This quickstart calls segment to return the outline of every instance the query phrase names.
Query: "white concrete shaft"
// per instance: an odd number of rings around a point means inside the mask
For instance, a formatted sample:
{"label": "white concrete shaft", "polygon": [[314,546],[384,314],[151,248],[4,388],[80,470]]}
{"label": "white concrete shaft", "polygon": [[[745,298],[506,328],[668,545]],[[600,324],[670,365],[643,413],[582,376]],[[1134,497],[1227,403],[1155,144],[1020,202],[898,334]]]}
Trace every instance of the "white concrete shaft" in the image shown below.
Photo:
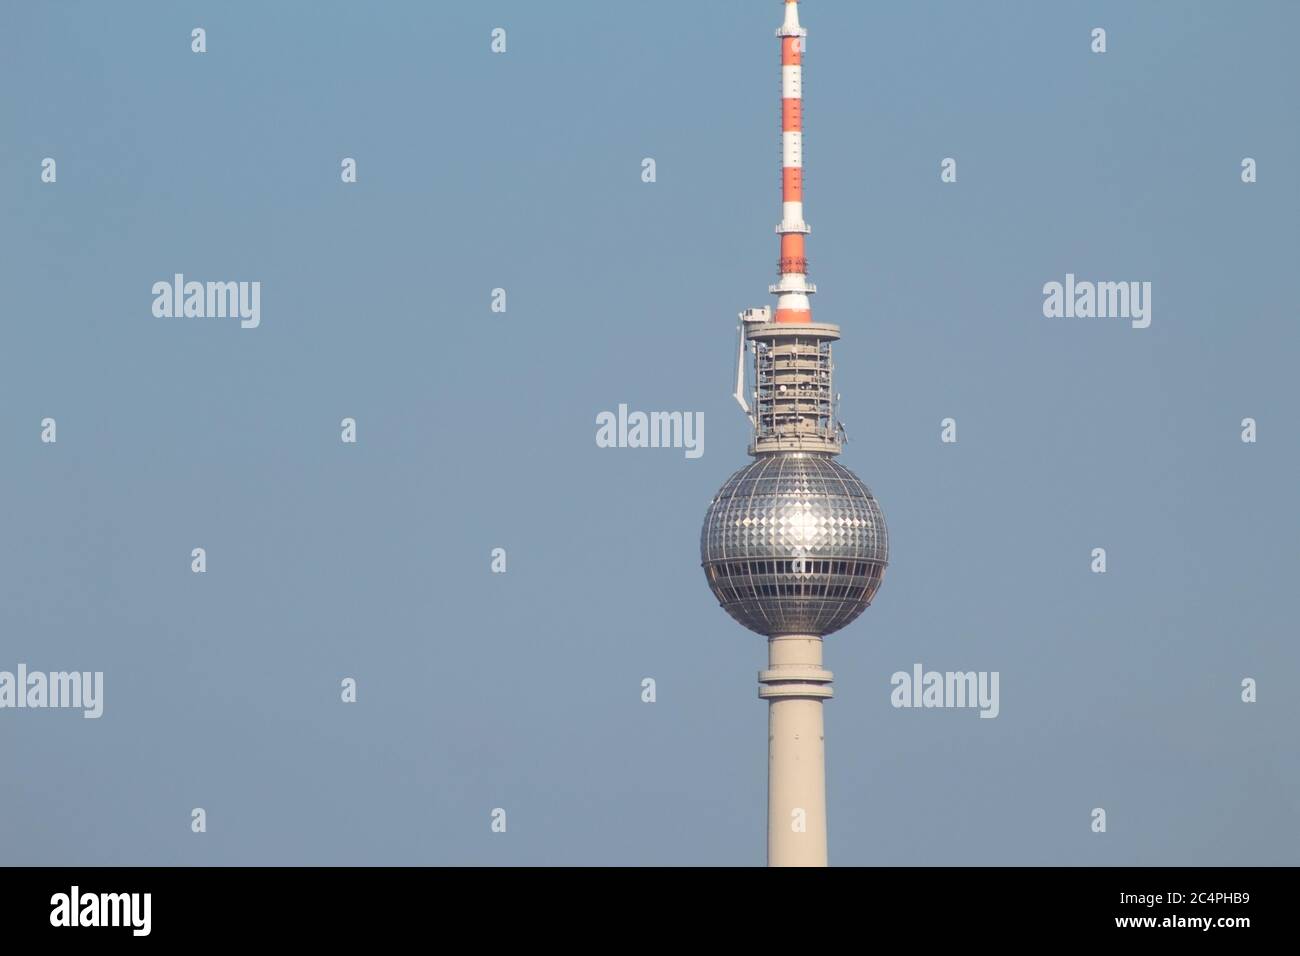
{"label": "white concrete shaft", "polygon": [[780,636],[769,639],[769,669],[759,673],[759,697],[769,701],[768,866],[824,866],[828,865],[825,779],[823,700],[833,695],[829,685],[834,675],[822,668],[822,639],[814,636]]}

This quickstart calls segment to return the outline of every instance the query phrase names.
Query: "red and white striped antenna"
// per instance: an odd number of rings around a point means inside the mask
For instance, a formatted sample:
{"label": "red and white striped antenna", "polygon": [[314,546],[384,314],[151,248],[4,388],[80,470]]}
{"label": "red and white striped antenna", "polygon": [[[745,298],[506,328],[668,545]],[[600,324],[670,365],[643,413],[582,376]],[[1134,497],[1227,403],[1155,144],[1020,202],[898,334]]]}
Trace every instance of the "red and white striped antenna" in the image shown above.
{"label": "red and white striped antenna", "polygon": [[807,261],[805,251],[805,236],[811,231],[803,214],[802,60],[807,32],[799,23],[798,0],[785,0],[784,24],[775,32],[781,43],[782,120],[782,220],[775,228],[780,237],[779,281],[769,289],[777,298],[775,322],[785,324],[809,324],[812,318],[809,296],[815,293],[815,287],[807,281]]}
{"label": "red and white striped antenna", "polygon": [[[784,21],[776,32],[781,47],[782,133],[782,219],[775,228],[780,238],[779,280],[768,288],[777,298],[775,313],[768,306],[741,311],[734,397],[754,427],[751,455],[792,452],[839,454],[845,436],[836,414],[836,397],[832,387],[831,344],[839,338],[838,326],[813,321],[810,300],[816,289],[808,280],[805,238],[811,232],[803,213],[802,68],[807,32],[799,23],[798,0],[784,0]],[[753,355],[753,384],[747,388],[743,361],[746,344]]]}

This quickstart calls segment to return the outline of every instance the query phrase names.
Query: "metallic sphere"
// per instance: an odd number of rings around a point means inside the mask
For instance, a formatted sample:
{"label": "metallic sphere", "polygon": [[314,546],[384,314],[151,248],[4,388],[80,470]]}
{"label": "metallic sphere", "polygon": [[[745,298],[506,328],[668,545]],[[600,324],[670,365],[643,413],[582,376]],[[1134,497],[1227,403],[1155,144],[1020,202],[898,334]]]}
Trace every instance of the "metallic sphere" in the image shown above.
{"label": "metallic sphere", "polygon": [[865,610],[878,590],[888,561],[888,536],[883,514],[868,486],[830,456],[805,453],[764,454],[732,475],[715,497],[706,514],[701,536],[701,556],[708,582],[724,610],[749,629],[765,635],[827,635],[844,627]]}

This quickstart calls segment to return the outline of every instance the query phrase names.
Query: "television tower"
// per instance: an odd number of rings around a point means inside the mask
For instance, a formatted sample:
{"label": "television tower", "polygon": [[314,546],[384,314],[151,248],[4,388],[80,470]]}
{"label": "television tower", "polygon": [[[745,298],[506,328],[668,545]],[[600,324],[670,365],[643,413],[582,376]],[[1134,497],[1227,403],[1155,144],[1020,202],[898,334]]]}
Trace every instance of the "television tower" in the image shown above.
{"label": "television tower", "polygon": [[[806,32],[799,22],[798,0],[784,0],[785,18],[777,33],[781,48],[782,104],[782,219],[775,228],[780,237],[779,278],[768,290],[777,296],[775,316],[767,306],[741,311],[735,396],[754,429],[748,452],[755,459],[728,478],[708,508],[701,535],[701,557],[708,583],[724,610],[746,627],[768,637],[769,667],[759,673],[759,697],[769,703],[768,861],[770,866],[825,866],[828,862],[822,701],[832,696],[832,674],[822,667],[822,639],[853,621],[871,604],[888,562],[888,535],[882,511],[868,487],[836,459],[844,440],[832,387],[831,344],[839,338],[838,326],[813,321],[809,297],[817,291],[807,278],[805,239],[810,231],[803,214],[802,65]],[[753,383],[746,388],[745,347],[753,355]]]}

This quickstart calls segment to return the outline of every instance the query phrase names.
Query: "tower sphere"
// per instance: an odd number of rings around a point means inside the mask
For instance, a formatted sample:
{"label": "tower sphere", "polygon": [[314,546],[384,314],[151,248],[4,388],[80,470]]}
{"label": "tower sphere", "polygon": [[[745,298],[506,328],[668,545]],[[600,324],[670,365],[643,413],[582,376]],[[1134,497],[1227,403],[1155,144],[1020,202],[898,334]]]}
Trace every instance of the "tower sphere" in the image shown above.
{"label": "tower sphere", "polygon": [[736,472],[724,484],[707,511],[701,535],[701,559],[710,587],[724,609],[743,626],[764,635],[828,635],[846,626],[867,608],[879,587],[888,561],[888,535],[883,513],[870,489],[852,472],[829,455],[801,452],[762,455]]}

